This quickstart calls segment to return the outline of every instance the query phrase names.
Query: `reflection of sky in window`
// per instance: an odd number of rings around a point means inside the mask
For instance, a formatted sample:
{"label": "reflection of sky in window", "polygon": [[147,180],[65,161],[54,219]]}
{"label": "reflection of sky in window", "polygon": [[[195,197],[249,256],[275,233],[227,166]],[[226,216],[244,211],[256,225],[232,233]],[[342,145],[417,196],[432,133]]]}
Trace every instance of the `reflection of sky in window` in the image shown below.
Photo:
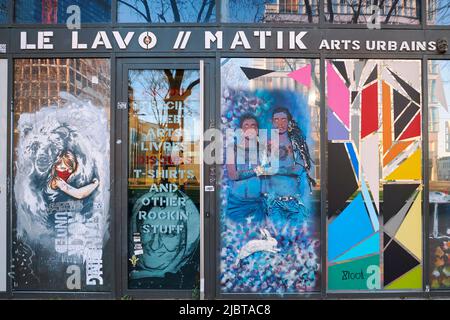
{"label": "reflection of sky in window", "polygon": [[273,4],[277,3],[277,0],[222,0],[222,21],[227,22],[261,22],[263,19],[265,8],[265,4]]}
{"label": "reflection of sky in window", "polygon": [[[152,0],[118,0],[118,21],[124,23],[143,22],[160,23],[183,22],[215,22],[215,0],[176,0],[176,7],[172,6],[171,0],[162,0],[158,1]],[[176,18],[178,11],[179,19]]]}
{"label": "reflection of sky in window", "polygon": [[[450,23],[450,1],[448,0],[435,0],[435,7],[427,8],[428,12],[428,16],[429,22],[430,24],[443,25],[449,25]],[[431,14],[433,15],[433,19],[429,19]]]}
{"label": "reflection of sky in window", "polygon": [[[139,120],[144,122],[156,124],[163,123],[167,120],[167,110],[165,110],[165,103],[164,99],[167,97],[169,86],[168,82],[163,70],[131,70],[129,74],[130,87],[133,89],[133,95],[135,103],[133,106],[135,111],[139,116]],[[184,102],[184,130],[183,134],[185,140],[198,140],[201,134],[200,119],[200,85],[196,85],[192,90],[191,94]],[[199,72],[196,70],[185,70],[182,82],[181,88],[186,89],[191,83],[199,78]],[[171,71],[175,74],[175,69]]]}

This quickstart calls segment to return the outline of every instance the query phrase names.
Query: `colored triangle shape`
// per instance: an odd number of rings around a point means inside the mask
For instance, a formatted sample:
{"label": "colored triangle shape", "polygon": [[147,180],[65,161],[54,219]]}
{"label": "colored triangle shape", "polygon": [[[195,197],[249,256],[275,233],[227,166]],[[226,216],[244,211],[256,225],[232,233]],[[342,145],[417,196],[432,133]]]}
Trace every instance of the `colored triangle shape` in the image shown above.
{"label": "colored triangle shape", "polygon": [[241,67],[241,69],[249,80],[253,80],[254,79],[274,72],[273,70],[257,69],[255,68]]}
{"label": "colored triangle shape", "polygon": [[395,239],[414,255],[420,262],[422,259],[422,208],[421,206],[422,202],[421,192],[419,192],[411,208],[403,221],[403,222],[395,235]]}
{"label": "colored triangle shape", "polygon": [[348,86],[350,82],[348,76],[346,68],[345,63],[344,61],[333,61],[333,63],[336,68],[341,75],[344,79],[346,83],[347,87]]}
{"label": "colored triangle shape", "polygon": [[422,165],[421,161],[422,153],[420,148],[414,152],[411,156],[404,161],[390,174],[384,179],[389,180],[422,180],[422,175],[421,173],[422,169]]}
{"label": "colored triangle shape", "polygon": [[364,256],[380,252],[380,238],[379,233],[375,233],[375,234],[349,250],[345,253],[336,259],[330,262],[334,263],[349,260]]}
{"label": "colored triangle shape", "polygon": [[395,139],[399,139],[400,136],[405,129],[409,126],[411,122],[418,113],[420,111],[420,107],[416,104],[415,103],[411,103],[401,115],[396,120],[394,124],[394,133]]}
{"label": "colored triangle shape", "polygon": [[349,133],[347,129],[345,127],[338,119],[334,113],[330,110],[328,110],[328,138],[330,141],[337,140],[348,140],[349,138]]}
{"label": "colored triangle shape", "polygon": [[399,244],[394,240],[389,243],[383,254],[384,268],[384,285],[388,285],[420,264],[413,256],[409,253]]}
{"label": "colored triangle shape", "polygon": [[398,140],[403,140],[415,137],[419,137],[421,134],[421,116],[420,111],[414,118],[409,125],[401,135]]}
{"label": "colored triangle shape", "polygon": [[290,73],[287,76],[304,85],[308,87],[310,87],[311,83],[311,72],[312,68],[310,64],[306,66]]}
{"label": "colored triangle shape", "polygon": [[394,115],[394,120],[395,122],[398,118],[403,112],[411,102],[408,98],[404,97],[400,92],[394,89],[393,89]]}
{"label": "colored triangle shape", "polygon": [[339,75],[335,70],[332,63],[327,62],[327,79],[326,77],[327,85],[327,101],[328,105],[334,112],[342,122],[347,128],[349,127],[350,115],[350,92],[346,85]]}
{"label": "colored triangle shape", "polygon": [[383,206],[382,211],[383,219],[385,224],[401,210],[401,209],[413,195],[420,184],[383,184]]}
{"label": "colored triangle shape", "polygon": [[410,97],[412,99],[418,104],[420,104],[420,93],[416,90],[399,76],[389,69],[388,69],[393,76]]}
{"label": "colored triangle shape", "polygon": [[422,289],[422,266],[420,265],[408,272],[395,280],[388,285],[384,287],[384,289],[393,290],[399,290],[418,289]]}
{"label": "colored triangle shape", "polygon": [[384,230],[386,233],[392,237],[394,237],[405,218],[411,207],[413,203],[415,198],[411,197],[407,202],[394,217],[389,220],[384,226]]}
{"label": "colored triangle shape", "polygon": [[383,159],[383,166],[387,165],[392,161],[403,151],[411,145],[414,141],[398,141],[392,146],[386,154]]}
{"label": "colored triangle shape", "polygon": [[378,66],[376,65],[366,81],[364,85],[366,85],[377,79],[378,75]]}
{"label": "colored triangle shape", "polygon": [[[339,215],[329,224],[328,243],[328,257],[331,262],[333,260],[369,236],[374,232],[370,219],[361,194],[359,193],[351,203],[345,208],[343,212]],[[352,229],[352,233],[348,231]]]}

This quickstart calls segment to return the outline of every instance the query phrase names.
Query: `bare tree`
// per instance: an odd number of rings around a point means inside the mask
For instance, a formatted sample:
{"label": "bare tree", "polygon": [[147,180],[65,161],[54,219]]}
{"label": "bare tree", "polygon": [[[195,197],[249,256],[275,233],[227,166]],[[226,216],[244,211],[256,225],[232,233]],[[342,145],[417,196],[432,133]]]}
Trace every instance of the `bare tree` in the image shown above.
{"label": "bare tree", "polygon": [[[188,13],[193,19],[187,19],[191,22],[194,22],[193,17],[196,16],[196,22],[209,22],[214,13],[215,5],[215,0],[202,0],[200,4],[198,0],[161,0],[157,2],[154,0],[118,0],[118,2],[128,8],[130,12],[134,13],[145,21],[150,23],[154,22],[152,16],[160,21],[167,23],[172,17],[174,22],[187,22],[183,17],[183,12],[189,11]],[[189,10],[187,8],[190,6]]]}

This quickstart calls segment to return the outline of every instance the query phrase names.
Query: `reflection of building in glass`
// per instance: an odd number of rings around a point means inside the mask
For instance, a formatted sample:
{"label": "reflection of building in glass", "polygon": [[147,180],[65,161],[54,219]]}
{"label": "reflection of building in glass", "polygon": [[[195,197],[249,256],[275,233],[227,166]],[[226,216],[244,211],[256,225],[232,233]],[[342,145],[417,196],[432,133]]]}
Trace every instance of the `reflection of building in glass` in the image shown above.
{"label": "reflection of building in glass", "polygon": [[58,59],[27,59],[17,60],[15,64],[15,71],[16,77],[14,80],[16,91],[14,103],[15,110],[21,113],[29,112],[33,112],[43,106],[62,105],[60,94],[62,92],[67,92],[83,100],[90,100],[94,104],[98,106],[105,106],[109,105],[110,89],[110,80],[109,63],[105,63],[105,60],[89,59]]}
{"label": "reflection of building in glass", "polygon": [[274,1],[266,1],[271,3],[265,3],[264,18],[264,22],[278,22],[282,21],[291,22],[317,22],[318,0],[311,0],[307,1],[301,0],[278,0]]}
{"label": "reflection of building in glass", "polygon": [[450,153],[450,121],[447,121],[445,127],[445,150]]}
{"label": "reflection of building in glass", "polygon": [[71,17],[71,13],[67,13],[68,6],[76,5],[81,8],[81,22],[106,22],[110,21],[111,13],[111,0],[90,0],[88,3],[84,0],[15,0],[15,21],[22,23],[43,23],[47,24],[60,23],[65,23],[67,18]]}
{"label": "reflection of building in glass", "polygon": [[439,181],[450,181],[450,157],[446,157],[438,159],[437,164],[438,162],[438,177]]}
{"label": "reflection of building in glass", "polygon": [[429,112],[429,154],[430,164],[429,172],[431,181],[435,181],[438,180],[438,159],[443,156],[439,151],[439,146],[440,124],[441,120],[440,113],[441,108],[447,109],[447,102],[445,94],[444,84],[441,76],[443,64],[433,60],[429,65],[429,106],[428,104]]}
{"label": "reflection of building in glass", "polygon": [[[368,21],[374,13],[372,6],[376,6],[380,9],[379,13],[382,23],[405,24],[416,24],[420,22],[421,0],[345,0],[325,0],[325,12],[326,20],[330,22],[345,23],[364,23]],[[430,0],[433,2],[436,0]]]}

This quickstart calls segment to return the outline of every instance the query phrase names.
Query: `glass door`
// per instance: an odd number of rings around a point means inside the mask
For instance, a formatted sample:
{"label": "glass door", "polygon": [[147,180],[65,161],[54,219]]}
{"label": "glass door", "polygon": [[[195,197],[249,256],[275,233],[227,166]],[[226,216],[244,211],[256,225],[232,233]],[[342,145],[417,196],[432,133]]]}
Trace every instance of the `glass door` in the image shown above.
{"label": "glass door", "polygon": [[183,297],[197,299],[202,291],[201,243],[202,213],[201,177],[202,165],[201,157],[203,128],[202,124],[203,82],[201,64],[131,64],[123,63],[122,68],[122,98],[118,105],[122,126],[121,131],[126,138],[120,141],[122,162],[121,167],[121,182],[122,228],[122,293],[129,295],[148,295],[160,297]]}

